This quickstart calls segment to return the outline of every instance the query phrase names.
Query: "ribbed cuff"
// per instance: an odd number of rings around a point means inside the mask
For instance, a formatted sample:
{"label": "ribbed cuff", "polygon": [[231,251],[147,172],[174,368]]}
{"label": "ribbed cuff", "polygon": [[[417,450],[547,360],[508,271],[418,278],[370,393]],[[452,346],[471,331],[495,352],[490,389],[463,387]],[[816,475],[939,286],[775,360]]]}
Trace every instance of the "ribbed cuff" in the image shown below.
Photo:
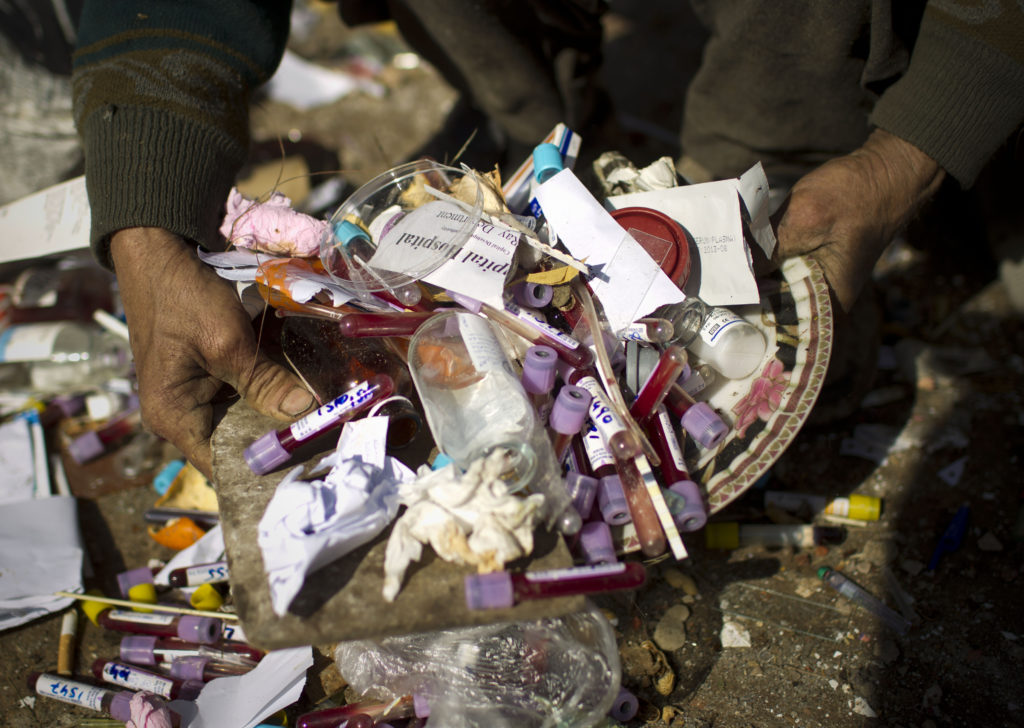
{"label": "ribbed cuff", "polygon": [[110,268],[109,241],[113,232],[130,227],[158,227],[206,245],[216,242],[228,193],[245,158],[245,144],[219,130],[160,110],[108,106],[93,113],[80,130],[86,152],[85,175],[91,210],[91,242],[97,261]]}
{"label": "ribbed cuff", "polygon": [[968,37],[926,15],[906,74],[882,95],[870,117],[873,124],[913,144],[934,159],[965,188],[971,186],[987,161],[1024,118],[1024,69],[1019,62],[974,38]]}

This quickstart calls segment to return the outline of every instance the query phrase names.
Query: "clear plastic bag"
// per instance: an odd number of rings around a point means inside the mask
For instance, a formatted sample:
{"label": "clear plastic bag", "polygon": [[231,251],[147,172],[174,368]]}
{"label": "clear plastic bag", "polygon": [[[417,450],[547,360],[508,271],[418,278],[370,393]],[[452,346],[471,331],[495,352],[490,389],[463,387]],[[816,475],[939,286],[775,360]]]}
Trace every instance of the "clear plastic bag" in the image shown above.
{"label": "clear plastic bag", "polygon": [[554,726],[565,728],[594,726],[606,715],[619,691],[621,675],[618,651],[612,627],[596,608],[561,617],[530,622],[506,623],[339,644],[334,654],[339,670],[352,687],[364,695],[386,701],[409,695],[421,696],[430,706],[430,728],[524,728]]}

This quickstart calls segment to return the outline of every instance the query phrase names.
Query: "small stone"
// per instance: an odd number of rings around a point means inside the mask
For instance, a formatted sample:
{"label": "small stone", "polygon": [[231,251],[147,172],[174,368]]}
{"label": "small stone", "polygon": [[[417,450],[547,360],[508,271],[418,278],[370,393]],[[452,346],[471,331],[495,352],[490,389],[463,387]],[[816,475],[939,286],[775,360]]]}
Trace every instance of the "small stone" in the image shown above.
{"label": "small stone", "polygon": [[819,591],[821,583],[817,578],[802,578],[797,583],[794,590],[797,596],[804,598],[808,598]]}
{"label": "small stone", "polygon": [[797,554],[794,558],[794,565],[798,567],[806,567],[810,565],[811,558],[809,554],[801,552]]}
{"label": "small stone", "polygon": [[669,608],[658,622],[653,635],[653,639],[656,645],[663,650],[670,652],[681,648],[686,642],[686,635],[684,623],[690,616],[690,611],[687,606],[679,604]]}
{"label": "small stone", "polygon": [[864,698],[860,697],[856,697],[854,700],[853,712],[866,717],[873,718],[877,717],[876,713]]}
{"label": "small stone", "polygon": [[819,559],[823,558],[829,554],[829,549],[827,545],[820,544],[815,547],[814,552],[814,556]]}
{"label": "small stone", "polygon": [[924,568],[924,563],[913,559],[905,559],[900,562],[900,567],[907,573],[912,576],[916,576],[920,574]]}
{"label": "small stone", "polygon": [[838,681],[834,679],[831,679],[828,681],[830,686],[834,689],[837,689],[839,685]]}
{"label": "small stone", "polygon": [[720,635],[721,644],[723,648],[738,648],[751,646],[751,640],[748,630],[736,622],[732,621],[726,621],[723,625]]}
{"label": "small stone", "polygon": [[684,573],[678,569],[673,567],[667,567],[662,569],[662,576],[669,585],[676,589],[683,591],[686,595],[693,596],[699,594],[699,590],[694,579],[689,575]]}
{"label": "small stone", "polygon": [[988,531],[978,541],[978,548],[983,551],[990,552],[998,552],[1003,550],[1003,545],[992,532]]}
{"label": "small stone", "polygon": [[942,698],[942,688],[937,684],[932,684],[925,692],[922,702],[923,707],[927,710],[937,708]]}

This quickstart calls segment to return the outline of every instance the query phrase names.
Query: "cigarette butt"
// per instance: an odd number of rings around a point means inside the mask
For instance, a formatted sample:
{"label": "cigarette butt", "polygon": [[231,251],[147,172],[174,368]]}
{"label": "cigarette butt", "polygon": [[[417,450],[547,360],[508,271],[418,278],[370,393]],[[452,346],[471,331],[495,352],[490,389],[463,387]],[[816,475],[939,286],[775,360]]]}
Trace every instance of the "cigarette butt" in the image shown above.
{"label": "cigarette butt", "polygon": [[78,617],[76,608],[72,607],[65,612],[62,621],[58,649],[57,672],[61,675],[69,675],[73,674],[74,650]]}

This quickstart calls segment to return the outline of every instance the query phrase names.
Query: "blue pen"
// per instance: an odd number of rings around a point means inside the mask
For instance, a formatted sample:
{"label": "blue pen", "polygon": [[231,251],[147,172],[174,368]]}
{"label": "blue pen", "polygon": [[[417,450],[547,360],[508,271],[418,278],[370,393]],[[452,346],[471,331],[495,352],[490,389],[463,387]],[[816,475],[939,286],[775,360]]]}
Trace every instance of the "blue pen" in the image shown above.
{"label": "blue pen", "polygon": [[959,548],[966,533],[970,507],[965,505],[959,508],[940,539],[929,561],[927,569],[933,572],[937,567],[939,561],[944,554],[952,552]]}

